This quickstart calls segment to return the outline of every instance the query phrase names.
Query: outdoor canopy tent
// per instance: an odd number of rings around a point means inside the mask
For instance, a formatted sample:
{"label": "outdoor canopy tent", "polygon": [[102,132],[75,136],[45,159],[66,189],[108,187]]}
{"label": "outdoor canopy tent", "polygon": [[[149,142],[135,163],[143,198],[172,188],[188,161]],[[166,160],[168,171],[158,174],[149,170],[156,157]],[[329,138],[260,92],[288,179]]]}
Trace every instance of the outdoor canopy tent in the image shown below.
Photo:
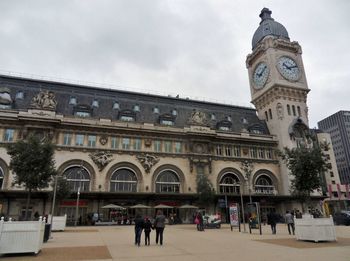
{"label": "outdoor canopy tent", "polygon": [[101,208],[106,209],[115,209],[124,210],[125,208],[121,206],[113,204],[109,204],[104,206]]}

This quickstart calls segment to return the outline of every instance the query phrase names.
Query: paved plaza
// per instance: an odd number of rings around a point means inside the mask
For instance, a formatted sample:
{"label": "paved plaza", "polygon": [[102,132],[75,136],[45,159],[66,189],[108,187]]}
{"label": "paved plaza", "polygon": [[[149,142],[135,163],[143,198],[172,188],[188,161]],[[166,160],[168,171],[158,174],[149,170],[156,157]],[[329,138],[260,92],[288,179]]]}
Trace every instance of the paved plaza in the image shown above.
{"label": "paved plaza", "polygon": [[[168,225],[165,230],[163,247],[155,244],[155,231],[151,231],[151,246],[142,245],[138,247],[134,245],[134,226],[79,227],[69,227],[63,232],[53,232],[52,237],[43,247],[42,251],[38,255],[8,256],[2,257],[2,260],[62,260],[66,261],[75,260],[123,260],[132,261],[136,260],[153,261],[173,260],[190,261],[258,260],[289,260],[346,261],[350,261],[350,227],[340,226],[336,227],[338,241],[317,243],[312,242],[296,241],[294,237],[289,235],[285,225],[279,224],[277,228],[277,235],[272,235],[268,225],[263,226],[263,235],[259,235],[258,230],[252,230],[253,234],[241,233],[236,229],[231,231],[229,225],[223,225],[221,229],[208,229],[203,232],[198,232],[194,225]],[[144,238],[142,234],[142,243]]]}

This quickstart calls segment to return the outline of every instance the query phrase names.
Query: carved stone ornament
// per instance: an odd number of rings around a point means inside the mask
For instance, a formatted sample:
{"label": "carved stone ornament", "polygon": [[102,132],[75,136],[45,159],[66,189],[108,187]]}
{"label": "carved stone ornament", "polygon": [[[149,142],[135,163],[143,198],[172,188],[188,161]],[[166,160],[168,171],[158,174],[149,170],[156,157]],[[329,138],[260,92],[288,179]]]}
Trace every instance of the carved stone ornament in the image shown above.
{"label": "carved stone ornament", "polygon": [[208,124],[207,116],[205,112],[194,110],[191,115],[189,119],[189,123],[191,124],[200,125],[204,125],[204,126]]}
{"label": "carved stone ornament", "polygon": [[99,140],[101,145],[103,145],[107,144],[108,140],[108,137],[106,135],[102,135],[104,136],[101,136]]}
{"label": "carved stone ornament", "polygon": [[1,87],[0,90],[0,104],[3,105],[11,105],[13,102],[12,97],[11,99],[10,91],[9,89],[5,87]]}
{"label": "carved stone ornament", "polygon": [[155,164],[159,162],[159,158],[155,156],[148,154],[144,154],[146,155],[140,155],[136,156],[137,158],[140,162],[144,168],[147,174],[148,173],[149,173],[151,169]]}
{"label": "carved stone ornament", "polygon": [[107,152],[102,151],[100,152],[90,153],[89,155],[90,157],[97,166],[101,172],[107,165],[109,165],[107,164],[113,160],[112,158],[114,156],[110,153],[107,153]]}
{"label": "carved stone ornament", "polygon": [[51,91],[46,91],[40,91],[37,95],[33,97],[30,105],[34,108],[39,109],[55,110],[57,105],[57,101],[56,101],[54,93]]}

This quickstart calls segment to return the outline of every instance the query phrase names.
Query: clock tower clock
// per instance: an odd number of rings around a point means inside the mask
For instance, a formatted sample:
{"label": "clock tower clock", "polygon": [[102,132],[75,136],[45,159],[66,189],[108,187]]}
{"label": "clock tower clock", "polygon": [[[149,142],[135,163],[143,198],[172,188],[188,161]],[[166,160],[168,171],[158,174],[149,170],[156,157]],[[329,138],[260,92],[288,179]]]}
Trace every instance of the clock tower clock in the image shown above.
{"label": "clock tower clock", "polygon": [[[256,108],[258,116],[261,120],[265,120],[271,134],[276,135],[279,141],[279,149],[281,150],[285,147],[293,148],[302,142],[304,137],[302,133],[308,130],[308,124],[307,95],[309,91],[301,55],[302,53],[301,46],[295,41],[291,42],[288,33],[284,26],[274,20],[271,16],[271,12],[268,8],[263,8],[260,15],[261,21],[259,26],[255,32],[252,41],[252,53],[247,56],[246,65],[248,70],[252,102]],[[288,195],[289,193],[290,182],[287,169],[285,165],[281,163],[280,179],[282,180],[281,193]]]}

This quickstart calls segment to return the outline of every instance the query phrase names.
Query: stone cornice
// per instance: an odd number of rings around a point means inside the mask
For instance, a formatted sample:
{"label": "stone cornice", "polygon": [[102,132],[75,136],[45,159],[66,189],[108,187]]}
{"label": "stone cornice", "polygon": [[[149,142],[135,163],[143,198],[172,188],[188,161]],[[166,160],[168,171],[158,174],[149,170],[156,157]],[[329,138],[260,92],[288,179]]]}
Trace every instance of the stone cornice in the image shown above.
{"label": "stone cornice", "polygon": [[307,99],[307,93],[311,90],[307,89],[303,89],[295,88],[280,86],[274,86],[266,91],[265,93],[252,101],[252,102],[258,110],[262,109],[271,103],[278,99],[300,102],[306,103]]}

